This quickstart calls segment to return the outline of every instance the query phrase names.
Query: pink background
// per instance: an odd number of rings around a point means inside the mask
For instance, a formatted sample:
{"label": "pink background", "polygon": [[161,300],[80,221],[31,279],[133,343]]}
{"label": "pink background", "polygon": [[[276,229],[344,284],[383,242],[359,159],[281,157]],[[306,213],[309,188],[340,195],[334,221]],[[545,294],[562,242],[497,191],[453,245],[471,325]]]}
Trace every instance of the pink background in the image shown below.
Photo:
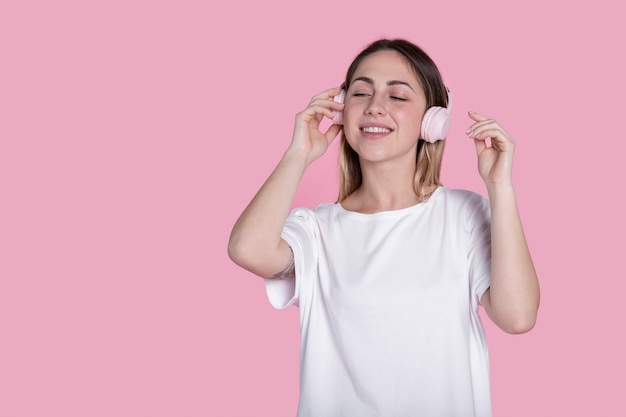
{"label": "pink background", "polygon": [[[447,146],[443,178],[447,186],[485,192],[475,167],[474,147],[463,133],[470,122],[464,112],[475,110],[496,118],[518,142],[514,174],[525,228],[542,284],[542,305],[537,327],[527,335],[510,336],[486,323],[492,359],[493,399],[495,416],[625,416],[624,259],[624,114],[624,23],[616,1],[579,2],[534,0],[518,3],[497,1],[381,2],[358,0],[344,2],[72,1],[3,1],[0,13],[0,416],[293,416],[298,401],[298,309],[275,311],[268,304],[261,280],[230,263],[225,249],[233,222],[278,161],[291,138],[294,117],[316,93],[340,83],[352,58],[366,44],[382,36],[409,38],[425,48],[437,62],[455,98],[453,127]],[[295,204],[310,206],[336,198],[336,148],[309,170]]]}

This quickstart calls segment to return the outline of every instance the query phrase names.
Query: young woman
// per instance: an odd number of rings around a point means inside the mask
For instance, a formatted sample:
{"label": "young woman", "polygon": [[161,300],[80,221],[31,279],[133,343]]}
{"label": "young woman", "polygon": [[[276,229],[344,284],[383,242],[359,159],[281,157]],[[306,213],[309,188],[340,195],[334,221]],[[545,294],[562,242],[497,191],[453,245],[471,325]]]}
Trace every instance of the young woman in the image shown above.
{"label": "young woman", "polygon": [[[279,163],[233,227],[228,252],[234,262],[265,279],[268,296],[275,308],[299,305],[301,326],[301,377],[298,417],[364,416],[491,416],[488,353],[478,309],[481,304],[492,321],[508,333],[526,332],[534,326],[539,303],[539,286],[517,209],[511,173],[514,142],[496,121],[471,111],[468,135],[476,144],[479,172],[487,187],[489,199],[469,191],[449,189],[439,181],[449,95],[435,63],[417,46],[403,39],[381,40],[368,45],[352,62],[345,80],[345,105],[333,100],[342,89],[332,88],[314,97],[306,109],[297,115],[292,141]],[[324,153],[341,131],[341,179],[339,201],[320,205],[313,210],[305,208],[290,209],[299,183],[307,167]],[[319,131],[322,118],[332,118],[341,111],[344,125],[332,124],[325,132]]]}

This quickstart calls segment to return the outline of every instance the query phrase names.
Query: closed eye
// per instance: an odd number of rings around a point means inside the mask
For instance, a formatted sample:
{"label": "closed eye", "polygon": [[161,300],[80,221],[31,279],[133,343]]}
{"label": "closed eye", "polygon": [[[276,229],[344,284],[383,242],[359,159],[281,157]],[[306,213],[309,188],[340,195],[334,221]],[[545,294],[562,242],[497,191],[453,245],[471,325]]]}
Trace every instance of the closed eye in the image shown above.
{"label": "closed eye", "polygon": [[406,101],[408,100],[402,97],[395,96],[391,96],[391,99],[399,101]]}

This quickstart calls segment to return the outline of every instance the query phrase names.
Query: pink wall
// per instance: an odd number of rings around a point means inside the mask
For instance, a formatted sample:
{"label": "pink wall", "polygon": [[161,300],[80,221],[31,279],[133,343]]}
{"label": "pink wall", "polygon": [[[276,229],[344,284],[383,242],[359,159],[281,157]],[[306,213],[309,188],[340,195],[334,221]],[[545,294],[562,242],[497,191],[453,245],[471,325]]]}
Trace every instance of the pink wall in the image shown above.
{"label": "pink wall", "polygon": [[[423,46],[438,63],[454,95],[454,121],[446,152],[444,179],[447,186],[485,192],[475,167],[474,147],[463,133],[470,122],[464,112],[472,109],[496,118],[518,142],[514,174],[525,228],[542,284],[542,304],[538,325],[529,335],[509,336],[487,324],[492,360],[495,416],[624,416],[625,310],[623,162],[624,26],[614,2],[602,0],[580,6],[569,2],[523,1],[377,2],[359,1],[275,4],[271,2],[141,1],[93,1],[13,2],[0,6],[0,416],[293,416],[298,398],[298,310],[274,311],[266,300],[262,282],[228,261],[225,245],[233,222],[289,144],[294,116],[319,91],[339,84],[351,59],[365,44],[382,36],[404,36]],[[335,198],[335,147],[308,172],[296,203],[310,206]]]}

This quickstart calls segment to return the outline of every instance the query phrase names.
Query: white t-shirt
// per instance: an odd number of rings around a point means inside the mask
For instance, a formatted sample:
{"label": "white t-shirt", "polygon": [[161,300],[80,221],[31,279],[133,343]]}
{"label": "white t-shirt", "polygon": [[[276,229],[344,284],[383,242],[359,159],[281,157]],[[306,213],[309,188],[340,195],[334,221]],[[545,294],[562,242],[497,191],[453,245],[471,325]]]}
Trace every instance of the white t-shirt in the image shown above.
{"label": "white t-shirt", "polygon": [[314,210],[299,208],[291,212],[283,231],[283,237],[292,248],[295,260],[296,280],[266,280],[267,294],[273,306],[279,309],[296,304],[300,310],[301,340],[300,395],[298,417],[373,417],[442,416],[483,417],[491,415],[488,351],[478,311],[479,299],[490,284],[490,213],[487,199],[473,192],[439,187],[428,201],[404,209],[368,214],[347,211],[339,204],[322,204]]}

